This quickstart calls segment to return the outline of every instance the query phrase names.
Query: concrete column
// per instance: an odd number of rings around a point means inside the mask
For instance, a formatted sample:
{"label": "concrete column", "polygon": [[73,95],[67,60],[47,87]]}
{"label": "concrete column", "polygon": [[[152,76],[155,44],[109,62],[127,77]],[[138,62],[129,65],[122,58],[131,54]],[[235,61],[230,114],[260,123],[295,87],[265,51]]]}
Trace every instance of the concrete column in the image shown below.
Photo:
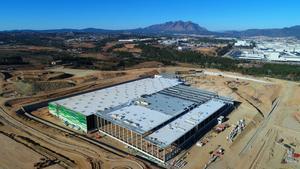
{"label": "concrete column", "polygon": [[144,145],[143,142],[143,138],[141,134],[141,148],[144,152],[146,150],[142,148],[145,146]]}
{"label": "concrete column", "polygon": [[[100,128],[101,124],[100,125],[99,127],[99,117],[96,116],[96,126],[98,130]],[[100,121],[101,123],[101,119]]]}
{"label": "concrete column", "polygon": [[104,122],[102,118],[99,119],[100,123],[99,121],[100,125],[100,128],[103,129],[104,125],[104,123],[102,122]]}
{"label": "concrete column", "polygon": [[116,125],[115,124],[111,124],[113,125],[113,132],[115,137],[116,137],[116,133],[117,133],[116,129]]}
{"label": "concrete column", "polygon": [[154,150],[153,146],[155,145],[151,144],[152,150],[152,155],[154,155]]}
{"label": "concrete column", "polygon": [[135,132],[136,142],[136,148],[138,148],[138,136]]}
{"label": "concrete column", "polygon": [[148,141],[145,140],[146,146],[145,150],[148,154]]}
{"label": "concrete column", "polygon": [[106,132],[107,132],[107,121],[104,119],[102,119],[104,124],[103,130]]}
{"label": "concrete column", "polygon": [[130,132],[131,136],[130,140],[130,144],[134,146],[133,136],[132,129]]}
{"label": "concrete column", "polygon": [[130,135],[128,134],[128,130],[126,129],[125,128],[126,134],[127,139],[126,137],[127,143],[129,143],[129,138],[131,137],[127,135]]}
{"label": "concrete column", "polygon": [[116,136],[119,140],[120,139],[119,134],[119,127],[120,126],[116,125]]}
{"label": "concrete column", "polygon": [[104,128],[106,132],[107,130],[107,121],[104,119],[102,119],[103,126],[103,130]]}
{"label": "concrete column", "polygon": [[118,135],[120,140],[122,140],[121,137],[121,130],[120,126],[116,126],[118,127]]}
{"label": "concrete column", "polygon": [[105,131],[105,120],[101,118],[102,119],[100,119],[103,126],[102,125],[102,130]]}
{"label": "concrete column", "polygon": [[120,134],[119,133],[120,137],[120,140],[123,140],[123,131],[121,126],[119,126],[119,130]]}
{"label": "concrete column", "polygon": [[130,131],[126,129],[126,135],[128,144],[130,141],[131,136]]}
{"label": "concrete column", "polygon": [[123,127],[122,129],[123,139],[126,143],[125,138],[125,128]]}
{"label": "concrete column", "polygon": [[110,128],[109,126],[110,130],[109,128],[109,134],[113,135],[113,127],[111,122],[109,122],[110,124],[109,123]]}
{"label": "concrete column", "polygon": [[163,150],[163,161],[165,161],[165,147]]}

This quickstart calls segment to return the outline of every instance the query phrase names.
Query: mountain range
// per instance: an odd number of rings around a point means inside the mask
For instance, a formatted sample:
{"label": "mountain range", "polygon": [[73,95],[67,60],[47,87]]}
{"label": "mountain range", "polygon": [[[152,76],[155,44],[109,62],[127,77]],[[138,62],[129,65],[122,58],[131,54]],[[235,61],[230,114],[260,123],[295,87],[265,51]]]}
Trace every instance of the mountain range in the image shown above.
{"label": "mountain range", "polygon": [[93,28],[79,29],[63,29],[41,30],[20,30],[4,31],[7,32],[30,32],[53,33],[75,32],[86,33],[121,33],[142,34],[177,34],[210,35],[220,36],[243,37],[259,36],[280,37],[287,37],[292,36],[300,38],[300,25],[291,27],[271,29],[250,29],[242,31],[233,31],[217,32],[211,31],[197,24],[190,21],[185,22],[183,21],[176,21],[172,22],[167,22],[165,23],[152,25],[144,28],[131,29],[125,30],[110,30]]}
{"label": "mountain range", "polygon": [[206,29],[207,28],[202,27],[199,25],[190,21],[185,22],[183,21],[176,21],[174,22],[168,22],[160,24],[153,25],[140,29],[135,30],[135,31],[143,33],[149,33],[168,34],[192,34],[205,35],[214,34]]}

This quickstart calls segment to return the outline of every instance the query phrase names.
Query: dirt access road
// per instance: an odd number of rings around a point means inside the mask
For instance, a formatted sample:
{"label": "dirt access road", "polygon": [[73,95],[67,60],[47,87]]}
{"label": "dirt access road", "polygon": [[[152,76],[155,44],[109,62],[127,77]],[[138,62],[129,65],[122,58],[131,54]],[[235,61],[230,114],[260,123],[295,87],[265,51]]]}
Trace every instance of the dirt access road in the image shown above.
{"label": "dirt access road", "polygon": [[[300,150],[300,124],[295,121],[292,117],[292,112],[298,111],[300,103],[300,98],[295,95],[300,95],[295,91],[299,91],[299,84],[294,82],[280,81],[278,79],[277,83],[280,83],[283,87],[283,89],[279,96],[278,100],[274,104],[274,109],[264,120],[257,129],[257,131],[245,146],[239,153],[240,161],[237,165],[237,168],[248,168],[252,169],[269,168],[300,168],[300,163],[294,163],[282,164],[281,161],[286,150],[276,143],[280,138],[284,139],[285,143],[289,144],[293,143],[295,145],[295,149],[298,153]],[[289,126],[284,123],[287,118],[289,121]],[[297,103],[291,106],[291,102]]]}
{"label": "dirt access road", "polygon": [[[0,112],[1,114],[1,123],[3,124],[0,129],[4,129],[1,133],[2,137],[10,138],[11,144],[18,144],[24,145],[31,150],[23,152],[13,151],[16,148],[11,146],[12,150],[8,151],[5,149],[1,149],[0,151],[5,151],[0,154],[14,156],[12,153],[22,153],[31,157],[31,151],[36,152],[35,156],[39,155],[43,158],[57,160],[54,164],[58,167],[77,168],[113,168],[118,167],[141,168],[145,168],[143,163],[128,159],[106,151],[92,144],[90,144],[80,139],[70,136],[66,137],[65,133],[55,129],[47,127],[41,124],[37,124],[33,121],[27,121],[25,124],[11,116],[1,108]],[[15,160],[13,161],[5,161],[2,167],[11,168],[15,165],[22,166],[24,161]],[[33,168],[34,164],[32,163],[29,168]],[[1,160],[7,159],[8,160],[12,160],[3,157]],[[7,140],[1,140],[8,144]],[[36,160],[36,158],[32,158],[32,160]],[[39,161],[35,161],[37,164]]]}
{"label": "dirt access road", "polygon": [[[20,168],[17,166],[24,166],[21,168],[43,168],[49,166],[53,168],[106,168],[110,169],[125,168],[139,169],[144,168],[157,168],[148,163],[146,164],[133,156],[130,156],[126,154],[113,152],[100,146],[101,140],[96,144],[80,137],[73,133],[67,132],[39,122],[28,117],[16,114],[16,110],[23,104],[22,99],[27,103],[32,103],[32,98],[36,97],[35,101],[39,101],[64,94],[59,90],[54,91],[47,91],[41,92],[29,98],[20,96],[8,98],[0,98],[0,136],[7,138],[0,140],[0,144],[6,144],[16,145],[0,150],[0,154],[5,155],[5,158],[0,158],[0,168]],[[79,89],[67,91],[71,88],[64,89],[61,91],[70,92],[82,91],[81,85],[87,85],[95,83],[92,87],[100,87],[129,80],[135,78],[148,72],[150,70],[133,71],[127,72],[114,72],[92,71],[67,69],[66,72],[62,69],[63,73],[70,72],[73,76],[66,79],[69,80],[78,81],[79,85],[74,87]],[[21,102],[16,101],[11,108],[3,106],[6,100],[17,100],[20,98]],[[22,153],[27,157],[32,156],[32,159],[24,161],[16,159],[18,153]],[[28,74],[32,75],[40,74],[44,76],[43,70],[37,70],[32,73],[30,71]],[[8,81],[0,77],[0,83],[8,83]],[[21,147],[22,152],[15,149],[17,147]],[[51,93],[58,93],[58,95],[51,95]]]}
{"label": "dirt access road", "polygon": [[[299,108],[300,98],[300,87],[297,83],[272,79],[249,77],[242,79],[243,75],[237,74],[233,76],[207,75],[196,77],[189,77],[194,80],[193,86],[220,93],[222,95],[236,98],[242,102],[238,109],[230,115],[229,123],[234,124],[238,120],[246,117],[247,123],[253,121],[254,125],[249,132],[245,132],[244,137],[237,139],[233,145],[225,145],[226,150],[223,158],[210,166],[209,168],[263,168],[267,169],[280,168],[300,168],[299,163],[285,164],[281,164],[281,160],[285,152],[285,150],[275,142],[282,137],[287,144],[294,143],[296,152],[300,152],[300,125],[293,117],[293,113],[300,112]],[[4,149],[0,149],[0,168],[19,168],[19,166],[24,166],[24,168],[35,168],[34,164],[42,166],[51,164],[51,168],[106,168],[110,169],[127,168],[155,168],[154,166],[148,165],[142,161],[110,152],[100,147],[85,141],[71,134],[22,116],[15,115],[15,110],[4,109],[0,111],[0,134],[1,138],[6,138],[0,140],[0,144],[5,145],[13,145]],[[190,156],[197,155],[193,157],[188,157],[190,160],[186,168],[200,168],[203,163],[207,163],[208,153],[215,145],[224,144],[226,140],[227,131],[210,140],[209,144],[201,148],[197,147],[192,149]],[[245,98],[261,109],[264,114],[261,121],[254,120],[259,114],[256,109],[242,98]],[[129,70],[126,72],[131,77],[153,69],[142,69],[140,70]],[[77,70],[76,71],[70,70],[69,73],[73,73],[81,78],[86,76],[86,72]],[[239,95],[227,86],[229,84],[235,84]],[[170,72],[184,69],[180,67],[171,67]],[[14,160],[13,157],[20,158],[27,157],[26,163],[22,160]],[[272,93],[278,97],[278,102],[272,102],[274,98]],[[98,83],[103,83],[103,79],[98,79]],[[232,75],[229,71],[225,73]],[[280,90],[276,86],[281,86]],[[278,91],[278,95],[273,91]],[[122,78],[128,78],[128,75]],[[274,109],[272,112],[272,103]]]}

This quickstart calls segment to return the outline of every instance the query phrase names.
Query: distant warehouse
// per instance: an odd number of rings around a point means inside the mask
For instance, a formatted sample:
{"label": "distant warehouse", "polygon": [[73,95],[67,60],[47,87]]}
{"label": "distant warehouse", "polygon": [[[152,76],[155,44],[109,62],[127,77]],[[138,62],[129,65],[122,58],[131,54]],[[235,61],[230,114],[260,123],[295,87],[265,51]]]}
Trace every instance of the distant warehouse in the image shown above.
{"label": "distant warehouse", "polygon": [[49,103],[49,109],[50,113],[61,118],[66,124],[85,132],[97,130],[127,145],[149,159],[164,163],[174,157],[182,150],[192,145],[196,140],[217,123],[217,118],[222,115],[225,116],[233,110],[234,103],[231,99],[219,96],[215,93],[194,88],[184,85],[182,82],[175,78],[156,76],[153,78],[146,78],[106,88],[92,92]]}

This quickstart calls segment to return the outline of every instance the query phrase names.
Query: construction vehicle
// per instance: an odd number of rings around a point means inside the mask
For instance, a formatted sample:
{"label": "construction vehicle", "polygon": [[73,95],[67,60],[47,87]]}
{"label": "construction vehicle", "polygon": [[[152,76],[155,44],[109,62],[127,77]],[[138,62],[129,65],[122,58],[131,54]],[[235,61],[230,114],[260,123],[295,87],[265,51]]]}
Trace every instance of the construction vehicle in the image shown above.
{"label": "construction vehicle", "polygon": [[206,165],[205,163],[204,169],[206,169],[210,164],[214,162],[219,158],[221,158],[224,154],[224,150],[220,145],[216,150],[212,152],[210,159]]}
{"label": "construction vehicle", "polygon": [[96,139],[100,139],[101,137],[100,133],[96,133],[95,136]]}
{"label": "construction vehicle", "polygon": [[213,129],[218,133],[219,133],[223,131],[230,126],[228,125],[230,124],[226,124],[222,123],[223,124],[219,124]]}
{"label": "construction vehicle", "polygon": [[294,163],[299,161],[298,158],[300,158],[300,153],[295,153],[295,149],[291,146],[293,146],[293,143],[289,144],[287,144],[283,143],[284,139],[280,138],[276,143],[280,145],[285,149],[286,149],[286,152],[282,159],[282,163],[290,163],[294,162]]}
{"label": "construction vehicle", "polygon": [[218,124],[222,124],[224,121],[225,117],[223,116],[221,116],[217,118],[218,122]]}

